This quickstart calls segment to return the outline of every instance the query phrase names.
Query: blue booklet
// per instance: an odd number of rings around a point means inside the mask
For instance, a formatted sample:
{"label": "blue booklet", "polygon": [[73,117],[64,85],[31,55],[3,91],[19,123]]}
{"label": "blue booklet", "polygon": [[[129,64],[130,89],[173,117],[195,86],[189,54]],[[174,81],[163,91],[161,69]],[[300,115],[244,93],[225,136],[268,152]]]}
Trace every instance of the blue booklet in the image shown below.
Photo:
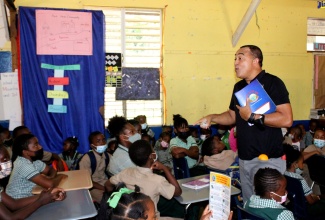
{"label": "blue booklet", "polygon": [[273,112],[276,110],[276,106],[273,101],[264,89],[260,82],[256,79],[239,91],[234,94],[237,98],[240,105],[241,106],[246,106],[246,100],[248,97],[249,101],[250,107],[253,113],[260,114],[268,114]]}

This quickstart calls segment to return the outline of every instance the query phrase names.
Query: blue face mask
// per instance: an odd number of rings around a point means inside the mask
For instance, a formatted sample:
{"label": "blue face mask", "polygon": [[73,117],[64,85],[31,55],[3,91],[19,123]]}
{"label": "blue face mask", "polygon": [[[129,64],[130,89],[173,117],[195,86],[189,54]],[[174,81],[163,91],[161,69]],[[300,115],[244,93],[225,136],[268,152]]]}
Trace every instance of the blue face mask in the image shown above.
{"label": "blue face mask", "polygon": [[105,152],[107,148],[107,147],[106,143],[105,145],[96,146],[95,152],[96,151],[97,153],[101,153],[100,154]]}
{"label": "blue face mask", "polygon": [[298,173],[296,174],[301,175],[303,172],[303,170],[298,167],[295,169],[295,173]]}
{"label": "blue face mask", "polygon": [[314,139],[314,145],[319,148],[320,148],[324,147],[325,143],[325,140],[319,139]]}

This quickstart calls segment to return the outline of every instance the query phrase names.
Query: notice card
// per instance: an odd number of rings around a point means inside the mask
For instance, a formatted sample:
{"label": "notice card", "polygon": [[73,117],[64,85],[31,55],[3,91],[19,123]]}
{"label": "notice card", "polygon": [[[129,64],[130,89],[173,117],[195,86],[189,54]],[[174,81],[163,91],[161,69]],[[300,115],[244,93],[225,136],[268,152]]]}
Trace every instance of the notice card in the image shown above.
{"label": "notice card", "polygon": [[228,176],[224,174],[214,172],[210,172],[210,183],[209,204],[210,208],[212,211],[212,215],[209,220],[227,220],[230,213],[231,191],[231,177]]}
{"label": "notice card", "polygon": [[182,184],[182,186],[193,189],[200,189],[206,187],[208,187],[210,182],[209,176],[199,179],[193,180]]}
{"label": "notice card", "polygon": [[274,112],[276,110],[276,106],[263,87],[257,79],[256,79],[239,91],[234,94],[237,98],[240,105],[241,106],[246,106],[246,101],[248,97],[249,101],[250,107],[253,113],[260,114],[266,114]]}

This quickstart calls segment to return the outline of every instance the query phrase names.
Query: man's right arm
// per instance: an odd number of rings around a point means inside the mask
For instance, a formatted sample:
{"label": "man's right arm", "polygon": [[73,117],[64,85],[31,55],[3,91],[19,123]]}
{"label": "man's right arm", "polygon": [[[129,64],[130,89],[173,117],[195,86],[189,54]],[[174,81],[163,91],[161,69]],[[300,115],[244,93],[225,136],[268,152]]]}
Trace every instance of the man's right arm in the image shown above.
{"label": "man's right arm", "polygon": [[236,118],[235,111],[229,109],[229,110],[220,114],[211,114],[204,117],[197,121],[195,124],[198,124],[202,126],[200,127],[210,127],[212,122],[217,124],[226,125],[231,125],[235,124]]}

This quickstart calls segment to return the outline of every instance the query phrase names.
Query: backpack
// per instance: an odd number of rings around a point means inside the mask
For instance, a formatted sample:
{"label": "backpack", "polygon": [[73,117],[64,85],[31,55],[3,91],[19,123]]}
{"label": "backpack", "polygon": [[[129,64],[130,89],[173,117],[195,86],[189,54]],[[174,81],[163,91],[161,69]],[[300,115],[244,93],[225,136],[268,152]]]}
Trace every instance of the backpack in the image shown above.
{"label": "backpack", "polygon": [[[80,170],[80,168],[79,164],[82,158],[86,155],[88,155],[90,159],[91,165],[92,175],[95,172],[97,163],[95,156],[93,151],[88,151],[90,152],[85,153],[82,157],[78,159],[75,170]],[[107,176],[107,177],[111,176],[107,173],[107,167],[109,163],[109,156],[107,152],[104,152],[106,158],[105,159],[105,173]]]}

